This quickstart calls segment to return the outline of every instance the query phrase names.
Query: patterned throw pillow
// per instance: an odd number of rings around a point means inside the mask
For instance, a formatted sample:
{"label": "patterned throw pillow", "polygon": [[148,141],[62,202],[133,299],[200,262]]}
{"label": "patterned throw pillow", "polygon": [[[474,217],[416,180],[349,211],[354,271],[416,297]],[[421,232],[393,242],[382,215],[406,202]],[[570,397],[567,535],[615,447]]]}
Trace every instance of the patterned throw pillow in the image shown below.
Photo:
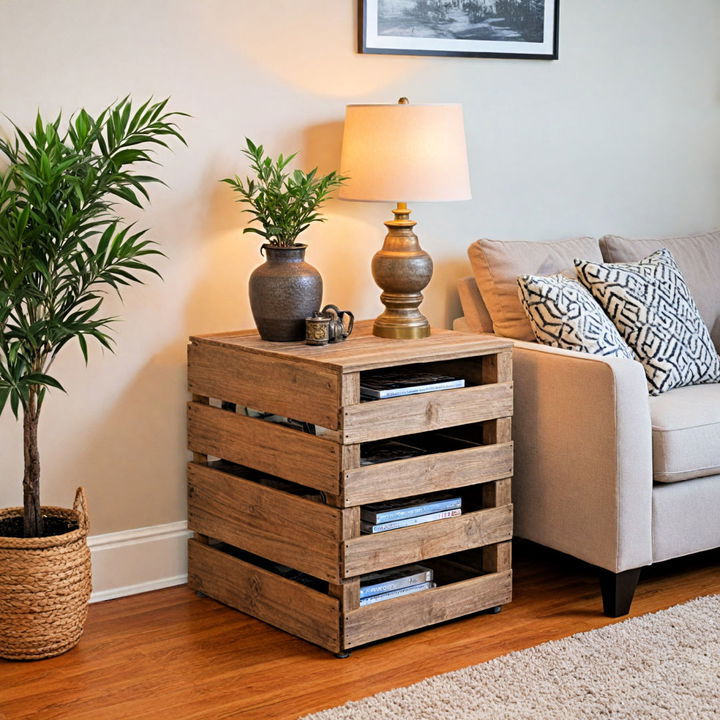
{"label": "patterned throw pillow", "polygon": [[720,360],[696,305],[680,272],[669,250],[663,248],[637,263],[600,264],[586,261],[575,260],[578,277],[600,304],[644,366],[651,395],[658,395],[673,388],[705,383],[720,383]]}
{"label": "patterned throw pillow", "polygon": [[518,278],[519,296],[535,336],[540,343],[560,348],[608,356],[623,357],[634,359],[632,352],[591,294],[578,282],[560,274],[549,276],[534,276],[526,275]]}

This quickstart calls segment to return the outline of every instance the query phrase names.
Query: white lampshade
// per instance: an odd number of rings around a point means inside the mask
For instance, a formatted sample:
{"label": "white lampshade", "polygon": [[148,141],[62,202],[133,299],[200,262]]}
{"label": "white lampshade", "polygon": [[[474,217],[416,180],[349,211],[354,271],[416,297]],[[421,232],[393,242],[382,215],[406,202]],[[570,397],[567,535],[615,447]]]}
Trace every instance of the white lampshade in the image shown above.
{"label": "white lampshade", "polygon": [[471,197],[462,105],[427,105],[394,104],[390,105],[347,105],[340,171],[350,179],[339,190],[338,197],[349,200],[405,202],[467,200]]}

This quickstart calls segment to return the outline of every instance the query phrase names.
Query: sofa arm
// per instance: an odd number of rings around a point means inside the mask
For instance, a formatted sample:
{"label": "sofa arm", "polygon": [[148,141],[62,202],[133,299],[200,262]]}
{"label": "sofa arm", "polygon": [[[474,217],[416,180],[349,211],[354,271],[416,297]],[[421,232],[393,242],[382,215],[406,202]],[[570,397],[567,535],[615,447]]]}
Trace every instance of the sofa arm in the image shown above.
{"label": "sofa arm", "polygon": [[513,352],[515,391],[514,435],[516,464],[513,490],[517,535],[556,549],[616,573],[652,563],[651,515],[652,507],[652,464],[651,427],[647,387],[643,368],[637,361],[621,358],[608,358],[516,341]]}

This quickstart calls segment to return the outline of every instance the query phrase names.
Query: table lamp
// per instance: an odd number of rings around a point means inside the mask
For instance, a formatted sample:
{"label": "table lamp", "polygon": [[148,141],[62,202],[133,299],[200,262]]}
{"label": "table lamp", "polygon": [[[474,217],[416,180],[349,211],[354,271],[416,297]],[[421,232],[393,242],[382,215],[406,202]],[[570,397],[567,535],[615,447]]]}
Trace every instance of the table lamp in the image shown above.
{"label": "table lamp", "polygon": [[422,291],[430,281],[433,268],[432,259],[421,247],[413,229],[416,223],[411,220],[407,202],[466,200],[471,198],[462,109],[461,105],[412,105],[402,97],[396,105],[347,105],[341,159],[341,173],[350,177],[338,194],[341,199],[377,202],[397,202],[393,219],[385,222],[388,232],[383,246],[372,259],[373,278],[382,290],[381,298],[386,310],[374,321],[373,334],[385,338],[414,339],[430,335],[430,324],[418,309],[423,299]]}

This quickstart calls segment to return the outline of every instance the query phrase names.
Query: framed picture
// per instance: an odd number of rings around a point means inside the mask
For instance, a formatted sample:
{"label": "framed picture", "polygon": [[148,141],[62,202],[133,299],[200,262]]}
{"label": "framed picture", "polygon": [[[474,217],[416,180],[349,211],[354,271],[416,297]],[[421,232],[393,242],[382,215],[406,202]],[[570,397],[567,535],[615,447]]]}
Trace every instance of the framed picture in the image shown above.
{"label": "framed picture", "polygon": [[558,59],[559,0],[358,0],[360,13],[359,30],[359,51],[363,53],[541,59]]}

